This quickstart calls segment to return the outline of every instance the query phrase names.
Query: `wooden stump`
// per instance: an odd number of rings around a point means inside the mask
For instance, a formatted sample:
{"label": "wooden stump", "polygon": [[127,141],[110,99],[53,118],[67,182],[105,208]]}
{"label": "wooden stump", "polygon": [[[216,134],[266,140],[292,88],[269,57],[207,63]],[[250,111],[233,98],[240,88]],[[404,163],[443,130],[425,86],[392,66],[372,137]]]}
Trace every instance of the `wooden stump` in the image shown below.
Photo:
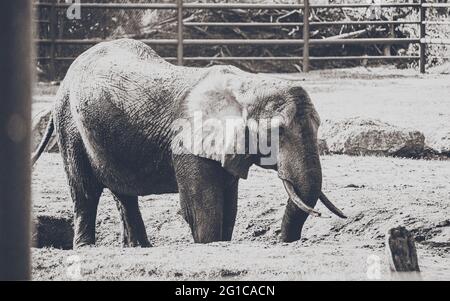
{"label": "wooden stump", "polygon": [[394,279],[399,280],[421,280],[420,271],[416,249],[414,241],[414,236],[404,227],[400,226],[389,230],[386,236],[386,251],[388,258],[391,272]]}

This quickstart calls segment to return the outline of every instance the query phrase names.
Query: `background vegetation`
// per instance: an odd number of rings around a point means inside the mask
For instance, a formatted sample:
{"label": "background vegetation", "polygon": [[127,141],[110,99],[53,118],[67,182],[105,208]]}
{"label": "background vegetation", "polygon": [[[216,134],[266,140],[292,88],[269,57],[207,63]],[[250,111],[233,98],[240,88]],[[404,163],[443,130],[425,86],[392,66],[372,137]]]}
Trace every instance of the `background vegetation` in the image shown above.
{"label": "background vegetation", "polygon": [[[176,38],[176,10],[108,10],[82,8],[82,20],[67,20],[64,9],[58,12],[58,38],[77,39],[99,38],[106,39],[123,37],[156,39],[161,38]],[[303,12],[299,10],[249,10],[234,9],[230,10],[185,10],[184,17],[186,21],[203,22],[296,22],[303,20]],[[237,39],[255,38],[274,39],[302,39],[302,27],[264,27],[260,28],[248,27],[200,27],[185,27],[185,38],[214,38]],[[375,7],[368,9],[314,9],[311,14],[311,21],[378,20],[419,20],[418,10],[409,8],[386,8],[380,9]],[[356,38],[371,38],[394,37],[400,38],[417,37],[419,30],[418,25],[375,26],[371,25],[339,25],[335,26],[316,26],[311,28],[311,39],[319,39],[354,32]],[[216,45],[218,46],[185,47],[185,56],[302,56],[302,48],[297,46],[274,45],[264,46],[236,46]],[[394,46],[372,45],[336,45],[313,47],[310,51],[312,56],[380,55],[386,54],[399,55],[418,55],[418,45],[399,44]],[[276,72],[293,72],[301,70],[301,62],[289,61],[237,61],[232,63],[244,69],[255,71]],[[450,47],[444,45],[428,46],[429,66],[441,64],[450,56]],[[315,61],[312,67],[316,69],[360,65],[361,61]],[[90,46],[65,46],[57,46],[57,57],[75,57]],[[450,26],[427,25],[427,33],[430,38],[450,38]],[[450,20],[449,9],[428,10],[427,20]],[[154,46],[155,50],[163,57],[176,57],[176,46]],[[261,0],[227,1],[203,1],[201,2],[297,3],[297,0]],[[311,0],[311,4],[344,3],[353,3],[363,2],[367,0]],[[85,0],[81,2],[171,2],[174,0],[158,0],[154,1],[136,0]],[[36,33],[42,38],[49,38],[49,24],[40,24]],[[60,76],[64,74],[70,62],[59,61],[57,71]],[[415,67],[417,62],[403,61],[395,63],[400,67]],[[48,47],[40,47],[38,50],[39,56],[48,56]],[[48,19],[49,11],[41,8],[39,19]],[[220,63],[215,61],[190,63],[197,65]],[[410,2],[413,0],[386,0],[397,3]],[[363,64],[381,64],[379,61],[363,62]],[[49,67],[41,63],[41,67],[44,71]],[[442,3],[449,0],[437,0]],[[190,0],[184,2],[199,2]]]}

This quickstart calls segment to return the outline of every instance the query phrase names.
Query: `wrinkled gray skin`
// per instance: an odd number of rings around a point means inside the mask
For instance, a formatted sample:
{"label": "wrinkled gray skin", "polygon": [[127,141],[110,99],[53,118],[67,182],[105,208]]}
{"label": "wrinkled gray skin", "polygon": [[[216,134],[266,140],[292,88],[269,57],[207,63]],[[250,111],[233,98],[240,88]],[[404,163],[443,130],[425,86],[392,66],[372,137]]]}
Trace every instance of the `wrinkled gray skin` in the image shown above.
{"label": "wrinkled gray skin", "polygon": [[[175,119],[189,116],[188,109],[190,105],[189,94],[202,83],[204,87],[216,86],[217,91],[200,94],[206,97],[206,102],[213,108],[220,107],[222,78],[232,84],[225,89],[236,90],[236,99],[245,94],[248,116],[257,120],[263,117],[284,116],[286,121],[280,129],[280,144],[277,164],[263,167],[277,170],[279,177],[293,184],[296,192],[307,205],[314,207],[321,191],[322,177],[317,144],[318,117],[305,91],[294,82],[265,78],[228,66],[217,66],[209,68],[194,68],[174,66],[161,59],[151,48],[138,41],[124,39],[116,41],[101,43],[85,52],[72,64],[58,92],[53,114],[53,119],[74,205],[75,247],[94,244],[97,207],[104,187],[110,189],[114,196],[123,222],[123,242],[125,246],[150,246],[138,204],[138,196],[179,192],[183,217],[189,224],[195,242],[204,243],[231,239],[237,211],[238,183],[240,178],[246,178],[249,166],[259,163],[259,155],[246,156],[240,155],[232,156],[226,163],[191,154],[172,154],[170,145],[174,132],[170,129]],[[301,210],[289,199],[282,223],[281,240],[287,242],[298,240],[308,214]]]}

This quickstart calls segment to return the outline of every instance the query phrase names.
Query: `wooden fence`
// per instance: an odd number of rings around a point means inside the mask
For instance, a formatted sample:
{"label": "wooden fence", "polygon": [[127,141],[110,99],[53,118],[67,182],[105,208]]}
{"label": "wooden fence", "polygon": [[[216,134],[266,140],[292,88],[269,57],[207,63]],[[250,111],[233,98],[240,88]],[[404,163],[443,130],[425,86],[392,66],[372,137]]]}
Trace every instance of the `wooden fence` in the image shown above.
{"label": "wooden fence", "polygon": [[[176,60],[179,65],[183,65],[185,61],[200,61],[267,60],[284,60],[301,61],[304,73],[309,70],[310,61],[329,60],[419,60],[420,73],[425,73],[426,59],[426,46],[432,44],[450,44],[450,39],[429,39],[426,35],[426,24],[450,25],[450,22],[426,21],[426,10],[434,8],[450,8],[450,3],[426,3],[426,0],[420,0],[416,3],[349,4],[336,4],[310,5],[308,0],[304,0],[302,4],[260,4],[238,3],[183,3],[183,0],[174,0],[174,3],[81,3],[79,7],[93,9],[154,9],[177,10],[177,39],[142,39],[141,41],[149,45],[177,45],[177,57],[168,57],[167,60]],[[253,22],[249,23],[229,22],[183,22],[183,13],[185,9],[282,9],[303,10],[303,19],[298,22]],[[184,39],[184,28],[190,26],[247,27],[245,26],[262,27],[303,26],[303,39]],[[313,22],[309,20],[310,10],[316,8],[369,8],[373,6],[384,8],[408,8],[420,10],[419,19],[414,21],[388,21],[382,20],[362,21]],[[186,57],[183,51],[185,45],[297,45],[302,48],[303,56],[267,57]],[[352,38],[352,36],[341,38],[310,39],[310,28],[321,26],[350,25],[400,25],[403,24],[415,24],[419,26],[419,35],[414,38]],[[316,45],[391,45],[404,43],[419,44],[420,48],[418,55],[349,56],[309,56],[310,47]],[[36,21],[49,23],[50,35],[49,39],[36,39],[37,44],[48,45],[50,49],[48,57],[38,57],[38,61],[48,61],[50,68],[50,77],[54,79],[55,61],[73,61],[75,57],[56,57],[56,45],[92,45],[104,41],[103,39],[57,39],[57,10],[67,10],[72,3],[58,3],[54,0],[47,3],[35,3],[36,8],[50,9],[50,19]]]}

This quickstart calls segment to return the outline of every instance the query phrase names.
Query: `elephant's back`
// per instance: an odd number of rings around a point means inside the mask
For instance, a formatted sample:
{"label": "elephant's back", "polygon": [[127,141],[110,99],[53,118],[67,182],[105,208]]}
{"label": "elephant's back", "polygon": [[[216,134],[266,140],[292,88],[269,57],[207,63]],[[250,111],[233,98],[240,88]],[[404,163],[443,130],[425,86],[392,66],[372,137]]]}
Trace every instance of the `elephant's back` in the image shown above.
{"label": "elephant's back", "polygon": [[[168,191],[176,186],[171,163],[170,138],[166,134],[173,120],[177,117],[180,100],[188,91],[197,72],[194,68],[181,68],[168,63],[161,58],[149,47],[142,43],[131,40],[120,40],[112,42],[101,43],[84,53],[73,63],[62,84],[68,100],[57,108],[61,111],[70,111],[70,117],[79,133],[92,165],[100,180],[108,187],[119,187],[122,192],[141,194],[148,192],[144,188],[152,187],[152,192]],[[192,72],[195,76],[189,76],[188,72]]]}
{"label": "elephant's back", "polygon": [[130,39],[121,39],[112,41],[99,43],[83,53],[73,62],[68,71],[64,80],[74,89],[79,89],[97,87],[102,85],[116,86],[125,88],[131,83],[144,85],[149,78],[162,78],[170,76],[169,74],[177,72],[176,67],[163,59],[149,46],[139,41]]}
{"label": "elephant's back", "polygon": [[152,48],[140,41],[129,39],[119,39],[114,41],[102,42],[90,48],[81,54],[73,63],[70,69],[77,69],[92,66],[99,68],[101,68],[103,63],[114,61],[117,64],[121,64],[125,66],[130,63],[134,63],[137,61],[143,61],[164,64],[168,64],[165,60],[158,55]]}
{"label": "elephant's back", "polygon": [[114,111],[119,111],[131,119],[139,120],[146,117],[150,114],[164,116],[167,109],[174,111],[181,93],[188,90],[192,85],[199,73],[196,68],[184,68],[172,65],[157,55],[155,51],[145,44],[136,40],[126,39],[100,43],[85,52],[77,58],[68,70],[64,83],[70,92],[70,108],[73,114],[83,118],[87,115],[97,115],[99,108],[114,107]]}

